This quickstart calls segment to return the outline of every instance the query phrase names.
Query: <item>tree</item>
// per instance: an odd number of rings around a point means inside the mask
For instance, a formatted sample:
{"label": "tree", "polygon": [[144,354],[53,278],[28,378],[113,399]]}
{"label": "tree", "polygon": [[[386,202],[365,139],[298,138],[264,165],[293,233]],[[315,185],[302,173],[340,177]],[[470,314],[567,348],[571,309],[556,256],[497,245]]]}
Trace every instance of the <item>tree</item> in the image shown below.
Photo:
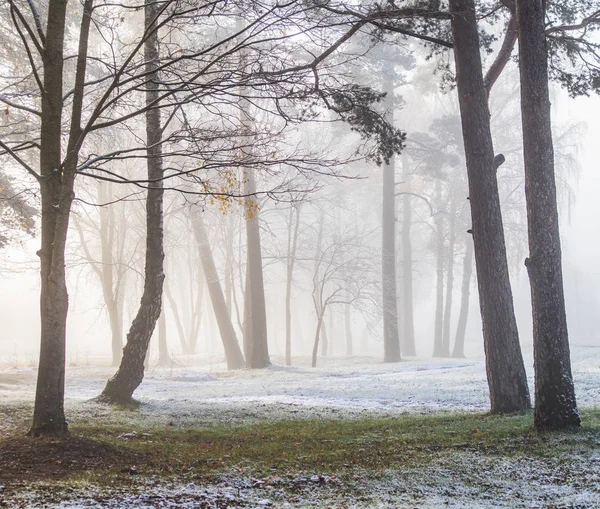
{"label": "tree", "polygon": [[245,366],[244,358],[237,339],[229,311],[226,302],[213,257],[208,237],[202,216],[200,210],[190,210],[190,215],[200,254],[201,261],[213,308],[223,345],[228,369],[239,369]]}
{"label": "tree", "polygon": [[554,166],[554,156],[549,101],[547,51],[545,28],[545,2],[541,0],[516,0],[516,13],[519,41],[519,60],[525,172],[525,192],[527,204],[528,234],[530,253],[525,263],[530,278],[533,320],[535,382],[535,400],[534,423],[537,430],[558,429],[580,425],[580,416],[577,409],[571,369],[562,275],[561,252]]}
{"label": "tree", "polygon": [[478,28],[474,0],[450,0],[457,84],[468,175],[473,237],[486,358],[486,365],[492,413],[501,413],[523,411],[531,407],[525,369],[521,353],[510,285],[497,181],[486,91],[484,84],[479,44]]}
{"label": "tree", "polygon": [[[162,156],[162,130],[160,109],[151,107],[160,102],[160,79],[158,70],[160,66],[159,43],[157,26],[161,7],[150,0],[145,1],[145,32],[149,34],[144,43],[147,79],[146,88],[146,129],[148,186],[146,202],[146,251],[144,279],[144,287],[139,308],[130,328],[120,365],[116,373],[108,382],[98,400],[113,403],[130,403],[133,393],[142,382],[144,374],[144,362],[151,337],[162,310],[162,302],[164,275],[164,254],[163,205],[164,189],[163,182],[164,174]],[[163,340],[166,334],[163,322]]]}

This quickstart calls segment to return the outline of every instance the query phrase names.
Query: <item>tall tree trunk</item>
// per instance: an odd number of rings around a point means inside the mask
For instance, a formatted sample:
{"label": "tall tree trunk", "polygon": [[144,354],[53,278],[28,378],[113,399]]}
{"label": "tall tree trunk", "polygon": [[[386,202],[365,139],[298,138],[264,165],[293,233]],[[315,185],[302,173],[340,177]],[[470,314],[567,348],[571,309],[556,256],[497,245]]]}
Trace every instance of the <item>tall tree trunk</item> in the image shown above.
{"label": "tall tree trunk", "polygon": [[496,178],[487,94],[484,87],[474,0],[450,0],[455,63],[469,186],[474,246],[486,358],[486,369],[490,391],[491,413],[501,413],[522,411],[531,407],[525,370],[520,347],[510,284],[498,188]]}
{"label": "tall tree trunk", "polygon": [[[248,204],[246,223],[247,245],[247,282],[245,296],[245,305],[247,302],[248,322],[245,326],[249,326],[250,335],[247,362],[248,367],[256,369],[264,368],[270,365],[268,346],[266,312],[263,276],[259,215],[259,211]],[[253,169],[247,168],[245,172],[245,194],[249,196],[248,200],[257,193]]]}
{"label": "tall tree trunk", "polygon": [[454,279],[454,259],[456,220],[456,201],[454,196],[451,196],[451,208],[449,220],[449,233],[447,257],[446,296],[443,323],[442,346],[442,356],[446,357],[450,357],[450,331],[452,303]]}
{"label": "tall tree trunk", "polygon": [[163,309],[158,320],[158,344],[159,352],[158,365],[162,367],[170,367],[173,363],[168,350],[166,323],[165,309]]}
{"label": "tall tree trunk", "polygon": [[146,114],[147,155],[148,187],[146,203],[146,248],[144,288],[139,309],[127,335],[127,341],[120,366],[116,373],[108,382],[99,399],[111,403],[131,403],[133,393],[142,382],[144,375],[144,361],[151,337],[161,312],[164,276],[163,265],[164,259],[163,236],[163,188],[162,137],[160,111],[156,106],[160,96],[158,69],[160,62],[156,19],[161,6],[150,0],[146,0],[145,9],[145,30],[149,34],[144,45],[146,68],[148,75],[146,86],[146,104],[150,107]]}
{"label": "tall tree trunk", "polygon": [[468,317],[470,294],[470,283],[472,275],[473,255],[473,243],[471,238],[466,238],[466,250],[463,261],[462,285],[461,292],[461,302],[458,321],[453,352],[451,357],[458,358],[465,358],[464,347],[467,321]]}
{"label": "tall tree trunk", "polygon": [[525,193],[527,206],[529,253],[526,263],[530,281],[532,302],[535,381],[535,400],[534,423],[537,430],[558,429],[580,425],[580,416],[577,408],[571,369],[562,275],[561,252],[556,192],[550,104],[548,86],[547,51],[545,28],[545,2],[541,0],[517,0],[517,21],[519,40],[521,95],[521,106],[525,169]]}
{"label": "tall tree trunk", "polygon": [[40,303],[41,333],[40,354],[32,428],[29,433],[32,437],[47,434],[66,434],[68,429],[64,413],[65,355],[66,343],[66,324],[68,309],[68,296],[66,284],[65,261],[66,241],[82,133],[81,125],[89,33],[93,0],[85,0],[81,24],[68,145],[64,164],[61,155],[62,116],[63,104],[63,56],[67,0],[50,0],[48,7],[48,17],[46,35],[42,56],[43,78],[40,153],[40,184],[42,204],[42,240],[39,254],[41,282]]}
{"label": "tall tree trunk", "polygon": [[192,222],[198,245],[203,269],[220,335],[223,344],[227,365],[230,370],[243,368],[245,366],[244,358],[237,339],[230,314],[228,313],[227,306],[205,228],[204,223],[199,211],[190,211],[192,218]]}
{"label": "tall tree trunk", "polygon": [[[402,224],[402,260],[403,280],[402,291],[403,297],[402,301],[403,307],[403,341],[402,341],[404,356],[416,356],[416,350],[414,330],[413,286],[412,254],[411,231],[412,221],[411,198],[409,194],[404,194],[402,209],[403,213]],[[402,160],[404,181],[407,181],[409,177],[409,171],[407,158],[405,155]]]}
{"label": "tall tree trunk", "polygon": [[[396,221],[395,200],[395,169],[393,157],[389,163],[383,166],[382,225],[382,294],[383,316],[383,332],[384,362],[397,362],[401,360],[398,322],[396,287],[396,272],[395,225]],[[388,122],[393,125],[394,117],[393,113],[394,107],[394,84],[392,75],[384,74],[384,92],[386,92],[386,107],[389,111]]]}
{"label": "tall tree trunk", "polygon": [[[291,313],[291,294],[293,283],[293,272],[295,266],[300,214],[300,203],[290,210],[290,222],[288,232],[288,246],[286,284],[286,299],[285,303],[286,309],[286,331],[285,354],[285,366],[292,366],[291,353],[291,338],[292,340],[291,325],[292,316]],[[294,223],[292,228],[292,221]]]}
{"label": "tall tree trunk", "polygon": [[[436,299],[435,316],[434,339],[434,346],[433,357],[444,357],[443,344],[443,321],[444,283],[444,219],[442,213],[438,210],[434,220],[435,224],[436,240]],[[441,207],[442,200],[441,191],[441,183],[438,178],[435,185],[436,191],[436,201],[438,208]]]}

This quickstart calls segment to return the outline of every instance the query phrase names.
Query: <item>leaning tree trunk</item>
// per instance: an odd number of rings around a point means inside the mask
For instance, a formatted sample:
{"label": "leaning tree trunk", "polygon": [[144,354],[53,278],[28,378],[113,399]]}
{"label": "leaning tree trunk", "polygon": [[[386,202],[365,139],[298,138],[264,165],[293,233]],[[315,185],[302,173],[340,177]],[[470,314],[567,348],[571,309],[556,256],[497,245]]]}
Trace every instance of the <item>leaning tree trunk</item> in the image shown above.
{"label": "leaning tree trunk", "polygon": [[[434,337],[434,346],[433,357],[443,357],[443,312],[444,292],[443,288],[444,280],[444,223],[442,214],[439,210],[434,220],[435,224],[436,240],[435,246],[436,250],[436,299]],[[441,204],[441,183],[438,178],[436,181],[436,201],[439,207]]]}
{"label": "leaning tree trunk", "polygon": [[450,0],[453,39],[458,91],[468,176],[474,246],[486,361],[486,368],[490,392],[491,412],[497,413],[522,411],[531,407],[525,370],[520,347],[510,284],[498,188],[495,174],[494,155],[490,125],[490,115],[483,80],[478,31],[474,0]]}
{"label": "leaning tree trunk", "polygon": [[[264,368],[271,365],[268,348],[266,312],[260,235],[259,212],[248,203],[246,222],[247,246],[247,282],[245,296],[246,323],[244,327],[249,327],[248,331],[247,344],[248,353],[246,358],[247,366],[256,369]],[[245,172],[245,193],[250,199],[256,192],[256,187],[253,169],[247,168]]]}
{"label": "leaning tree trunk", "polygon": [[223,345],[228,369],[231,370],[243,368],[245,364],[243,355],[236,336],[234,327],[229,312],[212,253],[202,217],[200,211],[191,211],[192,222],[200,253],[200,257],[208,288],[210,297]]}
{"label": "leaning tree trunk", "polygon": [[[395,225],[396,221],[395,200],[395,171],[394,158],[392,157],[389,163],[384,165],[383,169],[382,220],[382,295],[383,317],[383,334],[384,362],[397,362],[401,360],[398,319],[396,287],[396,272]],[[393,76],[385,74],[384,79],[384,90],[386,94],[386,107],[389,113],[387,119],[389,123],[393,125],[394,93]]]}
{"label": "leaning tree trunk", "polygon": [[64,412],[66,325],[68,309],[68,296],[66,284],[65,259],[66,241],[82,132],[81,125],[89,33],[93,0],[85,0],[81,24],[71,116],[71,125],[66,157],[63,165],[61,154],[63,95],[63,58],[67,0],[50,0],[48,7],[48,22],[42,54],[43,78],[40,150],[40,185],[42,205],[40,264],[41,285],[40,300],[41,335],[39,365],[32,427],[29,432],[31,436],[64,434],[69,432]]}
{"label": "leaning tree trunk", "polygon": [[146,104],[150,107],[146,114],[147,155],[148,185],[146,204],[146,250],[144,287],[139,309],[129,331],[120,366],[116,373],[108,382],[98,400],[110,403],[131,403],[133,393],[142,382],[144,375],[144,362],[151,337],[161,312],[164,276],[163,265],[164,259],[163,236],[163,187],[162,142],[160,111],[156,106],[160,96],[158,70],[159,63],[158,36],[155,21],[161,7],[150,0],[146,0],[145,13],[145,31],[150,33],[144,46],[148,79],[146,85]]}
{"label": "leaning tree trunk", "polygon": [[470,285],[472,273],[473,249],[473,244],[470,238],[466,238],[466,251],[464,256],[461,295],[461,302],[453,352],[451,357],[458,358],[465,358],[464,347],[469,307],[470,293]]}
{"label": "leaning tree trunk", "polygon": [[[416,350],[414,330],[413,286],[412,253],[411,233],[412,221],[411,198],[410,194],[404,194],[402,209],[403,213],[402,222],[402,243],[403,297],[402,301],[403,309],[403,348],[404,356],[416,356]],[[405,182],[408,178],[408,162],[405,155],[402,160],[403,164],[403,174]]]}
{"label": "leaning tree trunk", "polygon": [[442,354],[445,358],[450,356],[450,328],[454,279],[454,258],[455,240],[456,218],[456,201],[452,195],[451,198],[452,202],[449,220],[449,233],[447,259],[446,295],[443,322],[442,347]]}
{"label": "leaning tree trunk", "polygon": [[577,407],[571,371],[570,356],[563,287],[559,227],[554,170],[554,159],[548,86],[547,51],[545,28],[545,2],[541,0],[518,0],[517,5],[517,21],[519,40],[521,95],[521,108],[525,170],[525,193],[527,206],[529,253],[526,263],[531,286],[535,380],[535,400],[534,425],[538,430],[563,428],[580,425],[580,417]]}

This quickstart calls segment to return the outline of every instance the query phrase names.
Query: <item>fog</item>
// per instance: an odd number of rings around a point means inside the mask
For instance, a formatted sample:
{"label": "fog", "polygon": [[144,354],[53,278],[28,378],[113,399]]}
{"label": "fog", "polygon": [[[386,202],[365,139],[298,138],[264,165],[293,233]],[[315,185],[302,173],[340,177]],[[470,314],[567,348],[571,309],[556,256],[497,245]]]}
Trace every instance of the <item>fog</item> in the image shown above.
{"label": "fog", "polygon": [[[597,311],[600,300],[598,260],[600,256],[600,237],[596,236],[597,209],[600,190],[596,147],[600,134],[600,101],[596,98],[571,98],[555,87],[552,103],[553,120],[557,126],[579,125],[582,129],[570,147],[579,167],[567,180],[574,193],[569,203],[562,202],[560,208],[564,279],[571,345],[600,347],[600,337],[597,333]],[[19,244],[3,248],[2,284],[0,315],[3,325],[0,355],[2,367],[36,366],[39,353],[39,278],[35,251],[40,248],[38,239],[22,238]],[[74,365],[111,364],[110,328],[99,282],[88,263],[80,259],[82,252],[77,235],[71,232],[70,250],[72,261],[68,264],[70,303],[67,342],[67,362]],[[266,199],[263,204],[265,268],[269,347],[273,362],[282,365],[285,348],[285,261],[283,251],[287,237],[285,223],[290,207],[289,203],[271,203]],[[381,168],[371,163],[360,179],[323,178],[318,181],[321,189],[305,196],[306,209],[317,207],[333,194],[344,192],[361,202],[354,204],[361,212],[347,222],[359,229],[371,229],[368,246],[372,251],[372,273],[376,274],[380,264],[380,202]],[[418,359],[430,358],[433,351],[435,300],[435,273],[434,252],[426,247],[431,235],[424,230],[413,233],[415,245],[421,245],[413,256],[419,270],[414,273],[415,295],[415,334]],[[305,260],[298,270],[293,292],[293,356],[304,364],[312,348],[317,318],[311,302],[309,281],[310,267]],[[167,340],[174,365],[185,365],[200,358],[213,356],[217,361],[222,354],[220,338],[206,294],[196,356],[189,359],[182,352],[172,311],[166,298],[167,320]],[[352,333],[355,355],[381,359],[383,354],[381,313],[360,302],[352,311]],[[531,350],[532,336],[530,293],[526,270],[522,263],[510,270],[521,343],[525,352]],[[467,358],[483,358],[483,348],[477,291],[473,277],[465,349]],[[334,326],[330,356],[343,358],[346,354],[343,304],[332,307]],[[126,285],[127,299],[123,331],[127,330],[138,301],[142,282],[138,273]],[[214,222],[209,227],[213,236],[217,227],[230,220],[239,223],[242,212],[234,208],[222,214],[206,203],[205,209]],[[167,252],[167,275],[176,270],[186,272],[189,262]],[[454,335],[460,300],[460,284],[455,283],[451,330]],[[410,119],[406,120],[402,108],[398,114],[397,125],[408,130],[410,147]],[[222,275],[225,262],[220,245],[215,251],[216,262]],[[461,259],[457,248],[455,267],[455,281],[461,281]],[[413,208],[432,224],[422,204],[413,200]],[[152,363],[158,360],[156,336],[151,343]],[[177,238],[177,226],[167,226],[168,235]],[[168,199],[175,202],[182,198],[172,191]],[[94,240],[90,238],[90,249],[99,257]],[[340,128],[328,125],[319,128],[324,132]],[[352,177],[356,176],[355,166],[344,173]],[[519,242],[526,242],[526,232],[521,229]],[[429,119],[421,117],[418,124],[427,125]],[[97,213],[92,206],[85,214]],[[174,287],[172,293],[181,293],[181,288]],[[309,258],[314,255],[306,252],[302,257]],[[500,126],[509,130],[515,126]],[[330,227],[336,227],[334,218]]]}

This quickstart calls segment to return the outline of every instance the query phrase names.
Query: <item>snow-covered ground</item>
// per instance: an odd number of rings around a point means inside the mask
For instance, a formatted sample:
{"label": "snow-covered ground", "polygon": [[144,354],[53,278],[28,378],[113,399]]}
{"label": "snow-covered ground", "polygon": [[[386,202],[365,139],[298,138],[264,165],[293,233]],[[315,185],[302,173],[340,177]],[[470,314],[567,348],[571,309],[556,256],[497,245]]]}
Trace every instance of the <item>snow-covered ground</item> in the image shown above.
{"label": "snow-covered ground", "polygon": [[[169,368],[149,368],[143,383],[134,395],[143,403],[142,413],[154,419],[169,418],[183,423],[216,417],[223,419],[275,417],[280,414],[313,415],[320,412],[347,414],[370,412],[396,413],[401,412],[425,412],[445,410],[484,411],[490,407],[483,359],[427,359],[409,360],[396,364],[384,364],[374,358],[319,358],[320,367],[310,368],[308,358],[295,359],[297,366],[283,367],[275,357],[274,365],[266,370],[251,370],[227,371],[223,362],[198,358],[183,360]],[[578,402],[581,407],[593,407],[600,404],[600,347],[572,347],[572,366]],[[67,411],[78,412],[91,407],[85,402],[100,393],[106,381],[114,372],[114,368],[83,365],[67,367],[66,386]],[[35,369],[8,367],[0,370],[0,402],[33,403],[35,389]],[[530,352],[524,352],[533,395],[533,372]]]}
{"label": "snow-covered ground", "polygon": [[[270,369],[228,372],[223,363],[208,359],[196,358],[179,362],[171,368],[150,369],[136,396],[144,405],[130,417],[122,413],[123,425],[131,418],[138,424],[158,425],[169,423],[179,426],[199,426],[213,422],[308,417],[338,417],[370,414],[427,413],[437,411],[486,411],[489,407],[484,359],[420,359],[385,365],[375,358],[320,359],[320,368],[310,368],[308,358],[297,359],[295,367],[282,367],[278,358]],[[301,487],[295,487],[296,498],[290,498],[286,491],[294,480],[266,482],[258,488],[242,477],[231,476],[212,486],[197,486],[186,482],[140,489],[140,494],[117,494],[101,503],[107,507],[258,507],[271,505],[278,507],[488,507],[600,507],[600,441],[591,445],[582,443],[582,452],[572,458],[489,457],[470,450],[452,452],[452,457],[441,455],[420,470],[387,471],[376,480],[339,479],[331,483],[299,481]],[[67,371],[66,410],[70,417],[115,420],[109,408],[88,401],[100,393],[113,368],[84,365],[69,366]],[[572,350],[572,364],[579,407],[596,407],[600,402],[600,348],[574,346]],[[35,387],[35,369],[6,366],[0,370],[0,405],[32,405]],[[88,507],[100,504],[83,489],[69,501],[47,507]],[[24,495],[21,507],[45,506],[43,499],[33,493]],[[531,352],[524,352],[533,394]],[[0,424],[0,432],[14,424],[8,421]],[[345,482],[345,490],[337,489]]]}

